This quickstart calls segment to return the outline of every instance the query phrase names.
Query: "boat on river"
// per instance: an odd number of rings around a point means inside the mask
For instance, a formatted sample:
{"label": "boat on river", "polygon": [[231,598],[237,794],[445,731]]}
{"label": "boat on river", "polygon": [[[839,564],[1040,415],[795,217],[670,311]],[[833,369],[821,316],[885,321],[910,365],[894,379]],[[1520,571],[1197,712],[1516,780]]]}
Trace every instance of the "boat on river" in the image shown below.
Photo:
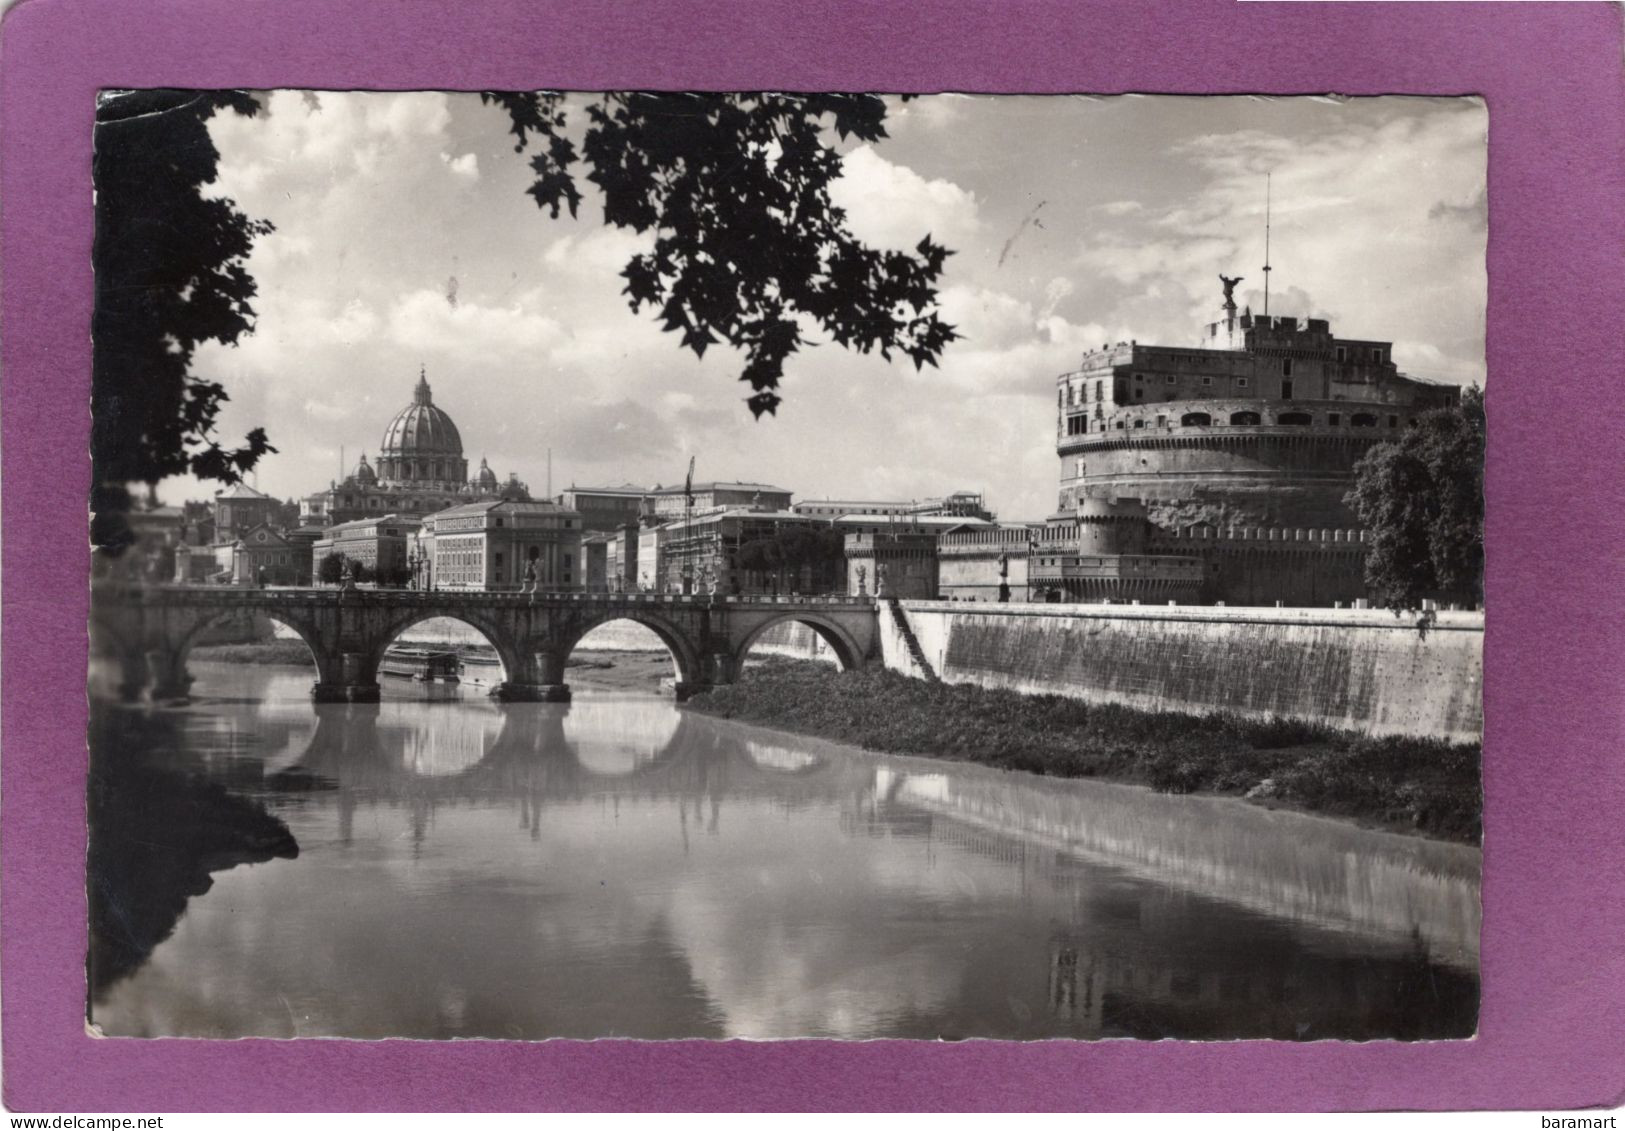
{"label": "boat on river", "polygon": [[493,688],[504,682],[504,669],[501,661],[494,653],[469,651],[462,654],[460,658],[460,678],[465,683]]}
{"label": "boat on river", "polygon": [[440,681],[457,683],[460,677],[457,653],[447,650],[394,646],[387,650],[379,668],[380,674],[409,678],[422,682]]}

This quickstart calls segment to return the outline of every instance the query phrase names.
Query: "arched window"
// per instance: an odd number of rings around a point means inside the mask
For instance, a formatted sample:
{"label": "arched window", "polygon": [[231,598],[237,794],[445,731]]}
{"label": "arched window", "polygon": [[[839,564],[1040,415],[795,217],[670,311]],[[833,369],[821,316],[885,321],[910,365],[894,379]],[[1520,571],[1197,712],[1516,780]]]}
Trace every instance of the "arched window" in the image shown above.
{"label": "arched window", "polygon": [[1249,411],[1240,411],[1231,414],[1229,420],[1230,424],[1239,426],[1258,425],[1262,422],[1259,412]]}
{"label": "arched window", "polygon": [[1312,424],[1312,414],[1300,412],[1286,412],[1278,414],[1277,421],[1280,425],[1307,426]]}
{"label": "arched window", "polygon": [[1182,426],[1209,426],[1212,422],[1211,416],[1204,412],[1191,412],[1183,415],[1180,421]]}
{"label": "arched window", "polygon": [[1351,416],[1350,423],[1353,427],[1376,427],[1378,422],[1377,418],[1374,414],[1366,413],[1356,413]]}

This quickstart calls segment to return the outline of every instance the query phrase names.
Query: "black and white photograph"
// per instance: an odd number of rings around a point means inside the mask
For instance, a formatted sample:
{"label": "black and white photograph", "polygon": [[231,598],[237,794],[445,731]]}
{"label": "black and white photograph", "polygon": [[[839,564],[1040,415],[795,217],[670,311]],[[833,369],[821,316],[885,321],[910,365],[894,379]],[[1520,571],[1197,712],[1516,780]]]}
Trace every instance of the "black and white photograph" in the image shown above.
{"label": "black and white photograph", "polygon": [[105,89],[95,106],[86,1025],[103,1038],[1467,1041],[1478,1031],[1481,908],[1487,107],[1475,97]]}

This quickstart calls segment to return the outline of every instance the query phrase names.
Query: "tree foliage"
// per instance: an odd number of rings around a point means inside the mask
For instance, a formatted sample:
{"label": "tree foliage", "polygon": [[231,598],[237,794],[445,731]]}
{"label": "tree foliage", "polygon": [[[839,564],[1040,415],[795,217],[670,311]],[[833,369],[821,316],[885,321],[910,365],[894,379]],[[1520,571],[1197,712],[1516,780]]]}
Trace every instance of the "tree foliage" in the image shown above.
{"label": "tree foliage", "polygon": [[816,530],[795,526],[780,531],[773,535],[744,542],[739,548],[737,562],[738,568],[758,573],[776,575],[782,585],[788,575],[799,577],[803,569],[811,567],[810,577],[815,584],[830,577],[835,566],[845,559],[844,536],[834,528]]}
{"label": "tree foliage", "polygon": [[837,343],[864,353],[903,354],[918,368],[936,363],[944,347],[959,336],[936,312],[936,286],[949,251],[925,236],[911,253],[870,248],[854,237],[828,192],[843,163],[830,137],[871,142],[884,138],[885,101],[874,95],[611,93],[600,95],[575,123],[562,93],[483,93],[508,114],[518,153],[533,149],[531,196],[555,219],[565,207],[575,217],[583,198],[575,170],[585,164],[586,180],[601,190],[605,223],[656,236],[652,251],[635,255],[621,272],[632,311],[651,307],[665,331],[681,334],[681,344],[699,356],[720,340],[745,352],[742,379],[755,391],[746,401],[755,416],[776,411],[785,361],[805,344],[803,325],[810,321]]}
{"label": "tree foliage", "polygon": [[231,200],[204,195],[215,179],[218,159],[206,123],[220,109],[253,116],[260,107],[249,94],[233,91],[145,90],[104,94],[97,107],[94,166],[96,214],[92,397],[92,540],[98,547],[117,554],[132,541],[124,515],[130,504],[129,486],[189,472],[204,479],[234,482],[271,448],[261,427],[250,432],[239,447],[221,446],[212,431],[226,393],[221,384],[190,372],[195,349],[204,342],[233,343],[253,328],[255,285],[244,264],[255,238],[271,230],[270,223],[247,218]]}
{"label": "tree foliage", "polygon": [[317,570],[317,579],[324,584],[339,584],[344,578],[345,556],[340,552],[326,554],[320,561]]}
{"label": "tree foliage", "polygon": [[1485,417],[1482,393],[1477,388],[1465,390],[1459,405],[1423,413],[1399,440],[1373,446],[1356,465],[1356,486],[1345,498],[1367,531],[1366,585],[1373,598],[1396,613],[1420,609],[1425,598],[1475,604],[1482,602],[1483,556]]}

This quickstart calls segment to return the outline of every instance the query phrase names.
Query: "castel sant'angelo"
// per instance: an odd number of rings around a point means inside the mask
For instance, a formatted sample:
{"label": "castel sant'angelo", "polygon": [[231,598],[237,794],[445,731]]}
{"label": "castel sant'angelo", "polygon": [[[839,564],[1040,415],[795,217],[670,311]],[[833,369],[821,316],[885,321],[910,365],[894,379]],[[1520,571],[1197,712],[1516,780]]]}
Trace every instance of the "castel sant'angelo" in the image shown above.
{"label": "castel sant'angelo", "polygon": [[1219,319],[1205,326],[1199,343],[1188,348],[1122,342],[1084,354],[1081,367],[1056,379],[1060,501],[1034,548],[1028,579],[1035,588],[1083,600],[1105,596],[1253,605],[1326,606],[1363,598],[1364,537],[1343,498],[1354,484],[1354,464],[1374,444],[1396,437],[1420,412],[1457,402],[1458,388],[1402,374],[1394,365],[1390,342],[1336,337],[1326,320],[1239,313],[1232,294],[1238,280],[1220,276],[1225,293]]}

